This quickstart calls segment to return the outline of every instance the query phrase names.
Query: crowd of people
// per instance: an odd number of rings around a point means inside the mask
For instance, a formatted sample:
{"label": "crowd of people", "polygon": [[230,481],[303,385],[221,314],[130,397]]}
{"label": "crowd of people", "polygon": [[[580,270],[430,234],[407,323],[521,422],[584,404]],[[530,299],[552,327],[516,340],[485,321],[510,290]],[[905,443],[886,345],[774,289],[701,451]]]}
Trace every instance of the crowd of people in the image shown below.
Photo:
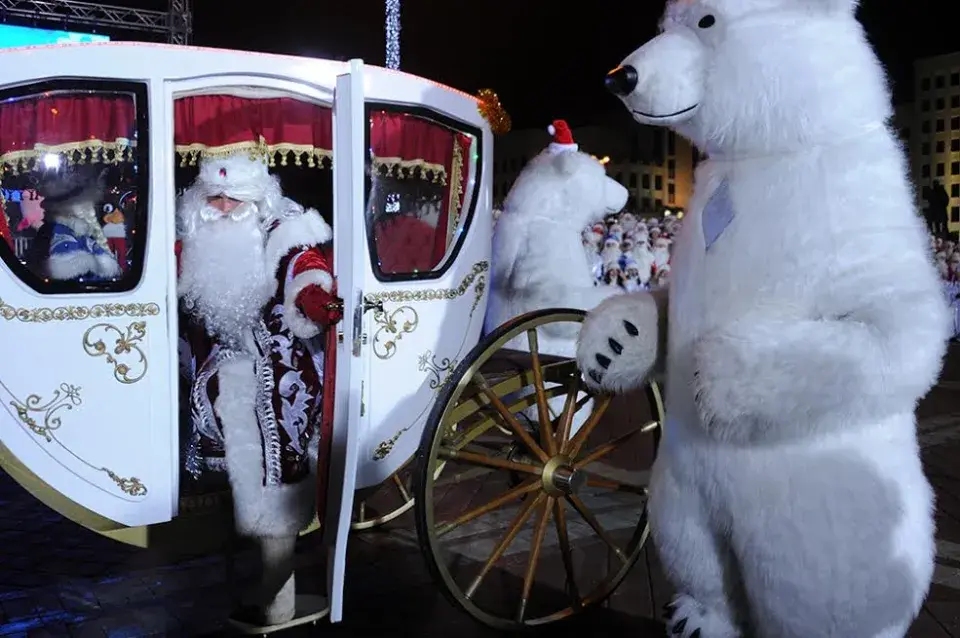
{"label": "crowd of people", "polygon": [[[582,231],[582,241],[588,263],[597,282],[601,284],[617,285],[629,291],[660,287],[668,283],[673,240],[682,222],[677,217],[655,218],[642,218],[632,212],[627,211],[611,216]],[[944,283],[944,291],[954,310],[954,334],[960,337],[960,243],[931,235],[930,241],[937,269]]]}
{"label": "crowd of people", "polygon": [[670,271],[670,263],[673,241],[681,222],[677,217],[653,218],[642,218],[632,212],[624,211],[583,230],[582,239],[589,266],[598,282],[622,287],[629,291],[659,287],[667,284]]}
{"label": "crowd of people", "polygon": [[944,282],[944,290],[953,311],[954,321],[954,338],[960,338],[960,246],[957,242],[945,239],[931,234],[930,238],[935,264],[940,275]]}

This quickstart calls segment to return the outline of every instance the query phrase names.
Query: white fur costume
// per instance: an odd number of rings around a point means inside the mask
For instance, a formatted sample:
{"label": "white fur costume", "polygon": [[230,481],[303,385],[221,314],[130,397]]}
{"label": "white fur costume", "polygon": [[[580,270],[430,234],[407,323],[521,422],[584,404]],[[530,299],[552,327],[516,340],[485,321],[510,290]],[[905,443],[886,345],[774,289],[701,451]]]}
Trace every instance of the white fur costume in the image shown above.
{"label": "white fur costume", "polygon": [[[886,124],[892,113],[884,74],[855,17],[856,0],[729,0],[719,3],[675,0],[669,4],[662,34],[626,58],[608,81],[640,123],[668,125],[708,151],[710,159],[697,168],[695,192],[674,249],[667,311],[664,291],[611,298],[588,317],[580,336],[578,359],[593,383],[615,392],[639,385],[666,360],[667,413],[664,438],[651,478],[650,515],[654,538],[667,573],[680,592],[672,607],[668,635],[684,638],[895,638],[904,636],[928,591],[933,568],[932,492],[920,465],[914,410],[917,402],[936,381],[949,332],[947,310],[909,184],[903,150]],[[607,343],[612,337],[623,346],[619,357]]]}
{"label": "white fur costume", "polygon": [[[590,156],[574,149],[549,148],[532,159],[522,171],[506,198],[503,212],[494,231],[491,298],[485,321],[485,330],[490,331],[519,315],[548,308],[572,308],[589,310],[610,296],[621,292],[617,287],[596,286],[582,245],[581,229],[622,208],[627,198],[627,190],[606,174],[604,166]],[[564,332],[568,325],[557,325],[553,334],[548,324],[540,332],[540,350],[545,353],[573,357],[575,353],[576,332]],[[526,339],[508,346],[526,350]]]}
{"label": "white fur costume", "polygon": [[90,171],[67,170],[52,172],[43,179],[37,190],[43,198],[44,223],[50,227],[50,241],[49,252],[44,265],[45,275],[55,280],[66,281],[87,279],[95,281],[117,279],[121,274],[120,265],[110,249],[102,228],[97,218],[97,211],[103,192],[102,177]]}
{"label": "white fur costume", "polygon": [[[329,293],[334,282],[317,248],[332,239],[332,231],[316,210],[307,210],[282,195],[279,183],[261,160],[241,154],[221,158],[204,158],[196,181],[181,198],[178,210],[182,247],[179,293],[188,312],[201,320],[216,349],[204,356],[190,386],[194,438],[187,456],[188,470],[225,468],[230,482],[237,532],[257,539],[261,547],[264,571],[260,584],[236,618],[250,625],[277,625],[291,620],[297,612],[293,560],[297,534],[311,523],[316,511],[317,425],[322,388],[322,355],[310,341],[321,329],[299,309],[298,295],[313,285]],[[209,204],[208,199],[224,196],[242,202],[226,213]],[[211,377],[216,379],[218,391],[212,406],[209,391]],[[222,448],[223,455],[202,453],[204,445]]]}

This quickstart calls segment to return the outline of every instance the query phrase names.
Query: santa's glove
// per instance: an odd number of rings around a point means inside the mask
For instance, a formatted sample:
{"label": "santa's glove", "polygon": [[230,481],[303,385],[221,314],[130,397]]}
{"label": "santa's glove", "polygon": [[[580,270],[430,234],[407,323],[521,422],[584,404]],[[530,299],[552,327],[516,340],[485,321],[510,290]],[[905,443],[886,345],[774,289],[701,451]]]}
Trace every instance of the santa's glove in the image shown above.
{"label": "santa's glove", "polygon": [[299,310],[307,318],[324,327],[336,324],[342,319],[343,300],[325,290],[319,285],[314,284],[306,287],[297,296],[296,303]]}

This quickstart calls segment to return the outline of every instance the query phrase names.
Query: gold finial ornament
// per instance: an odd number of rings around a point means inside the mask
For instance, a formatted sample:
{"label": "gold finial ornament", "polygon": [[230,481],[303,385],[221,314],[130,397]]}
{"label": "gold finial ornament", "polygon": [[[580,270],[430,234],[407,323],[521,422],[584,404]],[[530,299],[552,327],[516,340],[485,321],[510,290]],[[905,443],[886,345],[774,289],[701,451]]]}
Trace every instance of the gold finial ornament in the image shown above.
{"label": "gold finial ornament", "polygon": [[492,89],[486,88],[480,90],[477,95],[479,101],[478,106],[481,115],[487,120],[490,125],[492,132],[497,135],[502,135],[507,133],[511,130],[512,124],[510,116],[502,106],[498,96]]}

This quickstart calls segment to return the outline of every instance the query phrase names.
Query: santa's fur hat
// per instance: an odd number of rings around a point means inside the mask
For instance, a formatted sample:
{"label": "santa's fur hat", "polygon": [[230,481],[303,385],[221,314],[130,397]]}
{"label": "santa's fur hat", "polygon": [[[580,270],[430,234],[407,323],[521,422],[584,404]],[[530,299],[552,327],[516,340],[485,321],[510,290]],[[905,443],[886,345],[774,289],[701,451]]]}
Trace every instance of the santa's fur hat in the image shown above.
{"label": "santa's fur hat", "polygon": [[225,156],[206,156],[201,160],[198,177],[182,196],[177,209],[180,236],[185,237],[193,234],[197,226],[200,213],[207,204],[207,199],[211,197],[224,196],[243,202],[257,204],[260,221],[265,224],[278,215],[282,215],[287,208],[278,179],[267,170],[266,157],[243,151]]}
{"label": "santa's fur hat", "polygon": [[205,157],[200,164],[199,175],[193,185],[207,197],[224,196],[244,202],[261,202],[276,188],[276,178],[269,174],[265,158],[243,152],[222,157]]}
{"label": "santa's fur hat", "polygon": [[570,151],[576,151],[580,148],[574,141],[570,127],[565,120],[554,120],[547,130],[554,140],[548,145],[548,152],[555,153]]}

